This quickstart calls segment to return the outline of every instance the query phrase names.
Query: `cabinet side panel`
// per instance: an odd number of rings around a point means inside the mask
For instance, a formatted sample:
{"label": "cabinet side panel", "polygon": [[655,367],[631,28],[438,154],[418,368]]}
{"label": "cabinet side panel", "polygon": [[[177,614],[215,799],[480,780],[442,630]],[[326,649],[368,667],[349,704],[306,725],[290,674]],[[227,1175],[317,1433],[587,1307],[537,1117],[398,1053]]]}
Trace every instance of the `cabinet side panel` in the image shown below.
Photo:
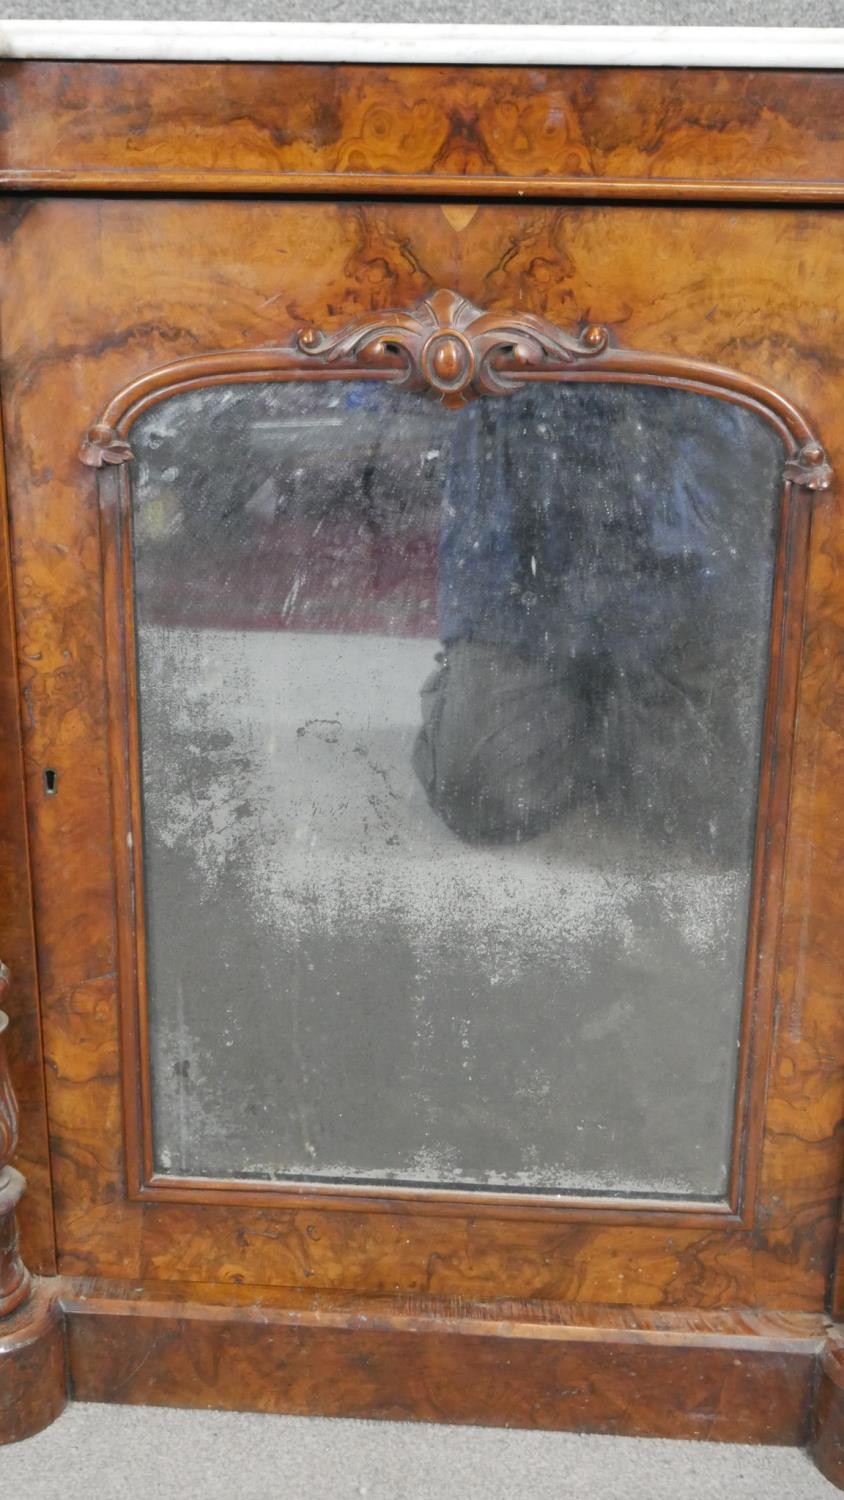
{"label": "cabinet side panel", "polygon": [[[19,721],[22,707],[18,681],[12,595],[10,546],[0,419],[0,956],[10,970],[11,982],[6,1001],[11,1023],[7,1039],[14,1085],[20,1108],[20,1145],[16,1163],[26,1178],[28,1188],[18,1208],[22,1256],[31,1269],[45,1275],[55,1272],[52,1198],[36,961]],[[0,224],[4,212],[0,203]]]}

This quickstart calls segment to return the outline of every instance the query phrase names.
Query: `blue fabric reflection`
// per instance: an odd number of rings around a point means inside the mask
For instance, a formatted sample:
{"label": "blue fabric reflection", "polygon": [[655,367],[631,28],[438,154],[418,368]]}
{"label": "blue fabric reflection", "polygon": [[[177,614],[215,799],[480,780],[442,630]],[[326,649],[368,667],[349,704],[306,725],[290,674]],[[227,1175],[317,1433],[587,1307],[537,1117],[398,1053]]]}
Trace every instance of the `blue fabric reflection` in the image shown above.
{"label": "blue fabric reflection", "polygon": [[[579,403],[576,432],[567,432],[559,388],[543,383],[512,404],[489,400],[475,402],[459,414],[449,459],[440,546],[439,615],[442,641],[471,640],[511,646],[537,658],[590,650],[611,637],[615,652],[629,650],[631,640],[660,628],[675,605],[677,587],[712,589],[727,544],[719,512],[719,460],[739,438],[736,407],[716,401],[705,433],[679,429],[668,458],[663,430],[632,415],[625,434],[604,403]],[[614,463],[607,463],[607,449],[614,450]]]}

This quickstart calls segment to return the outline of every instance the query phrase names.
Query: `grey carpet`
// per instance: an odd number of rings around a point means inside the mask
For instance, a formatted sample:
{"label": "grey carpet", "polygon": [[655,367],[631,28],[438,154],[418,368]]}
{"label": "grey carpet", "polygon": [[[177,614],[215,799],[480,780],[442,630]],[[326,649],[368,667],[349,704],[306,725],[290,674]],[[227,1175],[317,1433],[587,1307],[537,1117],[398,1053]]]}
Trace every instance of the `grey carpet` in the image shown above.
{"label": "grey carpet", "polygon": [[219,0],[133,0],[77,0],[0,0],[0,11],[5,18],[55,18],[158,19],[252,21],[303,21],[561,24],[801,26],[844,26],[844,0],[522,0],[518,6],[503,0],[427,0],[420,6],[416,0],[242,0],[236,5]]}
{"label": "grey carpet", "polygon": [[30,1441],[0,1450],[0,1494],[36,1500],[241,1500],[508,1500],[780,1500],[831,1500],[836,1493],[799,1450],[421,1425],[294,1418],[97,1405],[74,1405],[50,1428]]}

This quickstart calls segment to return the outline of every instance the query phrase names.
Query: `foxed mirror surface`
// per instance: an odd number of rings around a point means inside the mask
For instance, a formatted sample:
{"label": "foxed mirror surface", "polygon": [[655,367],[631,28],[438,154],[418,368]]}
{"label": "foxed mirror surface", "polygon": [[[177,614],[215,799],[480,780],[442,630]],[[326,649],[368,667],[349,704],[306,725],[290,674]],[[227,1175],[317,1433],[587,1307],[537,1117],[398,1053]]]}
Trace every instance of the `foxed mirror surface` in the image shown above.
{"label": "foxed mirror surface", "polygon": [[132,502],[155,1169],[162,1174],[712,1198],[725,1194],[730,1159],[783,445],[759,413],[713,396],[647,385],[544,381],[452,411],[385,381],[295,381],[218,386],[175,396],[141,416],[133,429]]}

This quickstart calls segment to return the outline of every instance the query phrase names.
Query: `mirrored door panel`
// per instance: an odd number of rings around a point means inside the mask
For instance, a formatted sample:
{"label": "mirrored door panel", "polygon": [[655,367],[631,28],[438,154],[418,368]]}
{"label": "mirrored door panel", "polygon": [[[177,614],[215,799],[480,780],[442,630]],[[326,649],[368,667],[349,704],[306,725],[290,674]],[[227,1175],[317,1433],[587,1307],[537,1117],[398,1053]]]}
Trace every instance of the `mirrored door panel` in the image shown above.
{"label": "mirrored door panel", "polygon": [[481,398],[455,411],[380,379],[225,384],[171,397],[135,422],[131,474],[154,1154],[158,1174],[634,1195],[722,1197],[729,1169],[783,448],[779,435],[754,411],[709,395],[645,385],[537,381],[505,399]]}

